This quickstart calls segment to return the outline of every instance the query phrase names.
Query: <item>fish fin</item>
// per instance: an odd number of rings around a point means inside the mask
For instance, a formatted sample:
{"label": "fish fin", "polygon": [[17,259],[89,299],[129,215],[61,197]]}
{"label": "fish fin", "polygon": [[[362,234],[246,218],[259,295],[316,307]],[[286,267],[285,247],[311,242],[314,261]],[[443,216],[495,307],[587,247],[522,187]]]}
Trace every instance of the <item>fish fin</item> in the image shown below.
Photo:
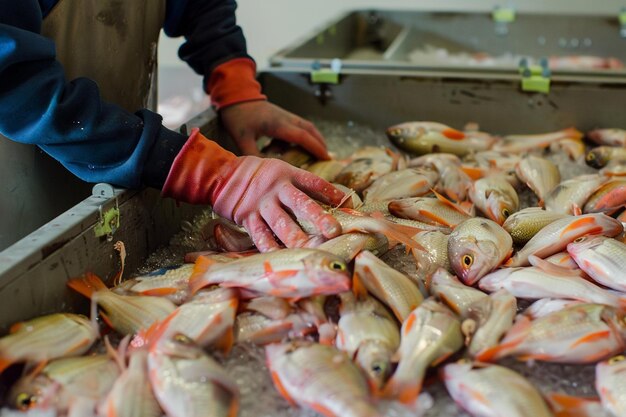
{"label": "fish fin", "polygon": [[195,294],[198,290],[211,283],[207,280],[203,279],[206,273],[210,270],[211,266],[217,264],[217,262],[204,256],[199,256],[196,260],[192,273],[189,279],[189,283],[190,289],[192,294]]}
{"label": "fish fin", "polygon": [[97,292],[104,291],[108,291],[108,289],[102,280],[98,276],[91,272],[88,272],[82,277],[70,279],[67,283],[68,286],[82,295],[88,298],[92,298],[93,294]]}
{"label": "fish fin", "polygon": [[104,311],[100,310],[100,312],[99,313],[105,323],[109,328],[114,329],[116,329],[115,328],[111,320],[108,316]]}
{"label": "fish fin", "polygon": [[431,190],[437,199],[444,204],[449,207],[459,212],[459,213],[467,215],[468,214],[462,207],[457,204],[456,204],[444,196],[433,189],[431,189]]}
{"label": "fish fin", "polygon": [[308,402],[309,407],[320,414],[326,417],[341,417],[327,407],[320,403]]}
{"label": "fish fin", "polygon": [[397,171],[398,169],[399,161],[401,157],[401,155],[392,151],[392,150],[386,147],[385,148],[385,153],[392,159],[391,170],[392,171]]}
{"label": "fish fin", "polygon": [[508,354],[517,346],[522,342],[524,337],[527,333],[531,325],[531,321],[528,317],[520,315],[507,333],[503,341],[498,345],[485,349],[476,356],[476,360],[483,362],[492,362]]}
{"label": "fish fin", "polygon": [[13,361],[9,359],[1,357],[0,358],[0,374],[2,374],[7,368],[13,364]]}
{"label": "fish fin", "polygon": [[406,319],[404,323],[403,324],[402,332],[405,337],[412,329],[415,323],[416,318],[414,314],[410,314]]}
{"label": "fish fin", "polygon": [[465,138],[466,136],[464,132],[451,128],[447,128],[440,132],[446,137],[446,138],[454,140],[461,140]]}
{"label": "fish fin", "polygon": [[155,345],[166,333],[169,328],[170,322],[178,315],[179,309],[175,309],[171,314],[161,321],[156,321],[150,325],[147,329],[141,329],[132,339],[130,343],[131,350],[134,349],[138,349],[144,347],[150,347]]}
{"label": "fish fin", "polygon": [[279,342],[284,338],[284,333],[288,332],[293,329],[293,324],[289,322],[283,322],[271,325],[265,328],[254,333],[254,336],[250,338],[252,342],[260,344],[264,341],[270,340],[269,344],[270,343]]}
{"label": "fish fin", "polygon": [[585,218],[580,218],[576,220],[575,220],[560,233],[560,237],[562,237],[567,233],[572,231],[578,228],[586,225],[595,223],[595,219],[592,217],[583,217]]}
{"label": "fish fin", "polygon": [[13,334],[21,330],[24,326],[25,325],[24,322],[18,322],[11,325],[11,326],[8,333]]}
{"label": "fish fin", "polygon": [[422,381],[416,378],[406,382],[400,382],[392,376],[392,377],[387,383],[382,391],[382,398],[395,399],[404,404],[413,404],[417,398],[422,388]]}
{"label": "fish fin", "polygon": [[143,291],[140,292],[141,295],[163,297],[174,294],[178,291],[176,288],[167,288],[163,287],[165,288],[156,288],[150,289]]}
{"label": "fish fin", "polygon": [[610,330],[603,330],[605,331],[600,331],[588,334],[578,340],[572,344],[570,348],[573,348],[580,345],[585,343],[589,343],[608,338],[612,335]]}
{"label": "fish fin", "polygon": [[24,379],[31,380],[33,379],[43,371],[48,364],[50,362],[47,360],[43,360],[33,364],[35,365],[27,364],[27,365],[24,370],[25,374]]}
{"label": "fish fin", "polygon": [[543,271],[549,274],[554,275],[565,277],[581,277],[581,270],[574,270],[570,269],[557,265],[531,254],[528,258],[529,263],[533,266],[538,268]]}
{"label": "fish fin", "polygon": [[227,417],[237,417],[239,409],[239,402],[235,399],[233,399],[230,404],[228,412]]}
{"label": "fish fin", "polygon": [[363,299],[367,298],[368,292],[359,274],[355,271],[353,274],[352,285],[352,289],[354,294],[357,299]]}
{"label": "fish fin", "polygon": [[562,131],[566,138],[572,138],[570,139],[581,140],[584,136],[584,134],[575,128],[574,127],[570,127],[563,130]]}
{"label": "fish fin", "polygon": [[540,198],[538,201],[538,206],[541,207],[545,207],[545,202],[543,198]]}
{"label": "fish fin", "polygon": [[435,367],[446,361],[454,352],[448,352],[443,354],[438,358],[437,358],[431,363],[431,367]]}
{"label": "fish fin", "polygon": [[104,342],[108,356],[113,359],[118,366],[120,372],[123,372],[126,368],[125,360],[115,348],[111,344],[108,336],[104,336]]}
{"label": "fish fin", "polygon": [[452,310],[455,314],[460,315],[461,313],[459,306],[449,299],[445,294],[441,293],[438,296],[443,303]]}
{"label": "fish fin", "polygon": [[485,171],[481,168],[477,167],[465,166],[461,166],[461,170],[466,174],[473,180],[477,180],[481,178],[485,175]]}
{"label": "fish fin", "polygon": [[231,350],[234,344],[234,332],[231,326],[217,342],[212,345],[223,352],[227,355]]}
{"label": "fish fin", "polygon": [[[331,323],[323,323],[318,326],[318,331],[319,343],[325,345],[329,346],[333,346],[335,341],[335,336],[339,337],[339,330],[336,331]],[[336,336],[335,335],[336,332]]]}
{"label": "fish fin", "polygon": [[284,386],[278,375],[276,371],[271,371],[271,377],[277,390],[281,395],[284,398],[293,406],[296,407],[297,405],[296,401],[293,399]]}
{"label": "fish fin", "polygon": [[578,216],[582,215],[582,209],[575,203],[573,203],[571,208],[574,216]]}
{"label": "fish fin", "polygon": [[532,361],[550,361],[554,360],[554,356],[546,353],[533,353],[535,354],[529,353],[531,354],[525,354],[516,356],[516,359],[523,362]]}
{"label": "fish fin", "polygon": [[582,398],[559,393],[549,393],[544,396],[554,413],[555,417],[596,417],[595,410],[590,409],[590,406],[596,405],[600,408],[600,403],[599,399],[591,398]]}

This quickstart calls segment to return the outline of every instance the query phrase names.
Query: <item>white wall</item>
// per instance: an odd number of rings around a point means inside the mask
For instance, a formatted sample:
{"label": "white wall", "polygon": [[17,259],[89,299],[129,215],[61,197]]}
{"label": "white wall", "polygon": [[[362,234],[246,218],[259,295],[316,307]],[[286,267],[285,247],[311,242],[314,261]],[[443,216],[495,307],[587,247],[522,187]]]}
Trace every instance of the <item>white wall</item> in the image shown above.
{"label": "white wall", "polygon": [[[278,50],[311,33],[316,27],[322,27],[326,22],[347,11],[361,8],[396,9],[474,10],[489,10],[497,4],[514,6],[517,10],[526,11],[538,10],[551,12],[566,11],[570,13],[603,13],[608,14],[617,13],[621,7],[626,6],[626,0],[601,0],[597,1],[583,0],[313,0],[238,0],[239,7],[237,13],[238,22],[243,29],[248,41],[249,53],[254,57],[261,68],[265,66],[269,57]],[[160,60],[161,65],[172,66],[182,66],[175,52],[181,43],[180,39],[167,39],[164,35],[161,39]]]}

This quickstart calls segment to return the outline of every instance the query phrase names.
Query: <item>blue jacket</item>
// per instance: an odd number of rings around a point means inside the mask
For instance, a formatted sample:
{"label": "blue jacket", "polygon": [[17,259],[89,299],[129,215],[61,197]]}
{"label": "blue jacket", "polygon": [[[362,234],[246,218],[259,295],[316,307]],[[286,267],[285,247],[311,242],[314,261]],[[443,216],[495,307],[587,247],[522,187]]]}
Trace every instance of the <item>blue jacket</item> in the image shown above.
{"label": "blue jacket", "polygon": [[[37,145],[82,179],[89,182],[107,182],[129,188],[136,188],[143,184],[160,188],[163,184],[173,160],[187,138],[162,126],[161,116],[145,109],[132,114],[116,105],[102,101],[96,83],[88,79],[66,80],[61,64],[55,59],[54,41],[40,35],[42,20],[59,0],[0,0],[0,134],[19,142]],[[185,36],[186,41],[179,50],[179,56],[206,80],[215,66],[234,57],[247,57],[245,39],[235,20],[236,0],[167,0],[165,30],[168,36]],[[71,123],[79,119],[82,124]]]}

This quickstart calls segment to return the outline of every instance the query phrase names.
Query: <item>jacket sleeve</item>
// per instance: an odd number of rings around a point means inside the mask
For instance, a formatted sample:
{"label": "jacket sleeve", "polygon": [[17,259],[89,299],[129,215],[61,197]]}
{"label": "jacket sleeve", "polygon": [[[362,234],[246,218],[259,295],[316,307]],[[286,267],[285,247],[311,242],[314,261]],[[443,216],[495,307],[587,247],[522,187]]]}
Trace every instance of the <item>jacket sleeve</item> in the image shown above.
{"label": "jacket sleeve", "polygon": [[256,66],[252,58],[247,54],[246,43],[242,30],[236,23],[235,11],[237,6],[235,0],[167,0],[167,16],[164,28],[168,36],[184,36],[187,40],[179,49],[179,57],[187,62],[193,70],[204,77],[204,90],[211,95],[212,102],[218,109],[241,102],[255,100],[262,100],[266,98],[261,92],[260,84],[256,80]]}
{"label": "jacket sleeve", "polygon": [[101,100],[96,82],[86,78],[66,80],[62,66],[56,59],[54,42],[41,35],[42,11],[37,0],[0,0],[0,100],[0,134],[15,141],[37,145],[60,162],[75,175],[88,182],[106,182],[125,187],[135,188],[143,183],[157,187],[162,186],[174,158],[185,142],[186,137],[163,127],[160,116],[147,110],[130,113],[115,105]]}

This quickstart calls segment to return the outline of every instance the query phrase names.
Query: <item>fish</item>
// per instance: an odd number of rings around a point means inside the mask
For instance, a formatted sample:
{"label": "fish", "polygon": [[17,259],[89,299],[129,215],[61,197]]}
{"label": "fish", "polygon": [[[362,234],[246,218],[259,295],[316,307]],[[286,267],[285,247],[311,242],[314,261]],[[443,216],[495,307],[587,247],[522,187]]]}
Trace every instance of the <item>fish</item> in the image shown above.
{"label": "fish", "polygon": [[621,292],[626,292],[626,277],[623,272],[626,271],[626,244],[615,239],[602,236],[582,236],[567,245],[567,251],[582,270],[592,278],[596,282],[602,285]]}
{"label": "fish", "polygon": [[434,154],[427,154],[409,161],[409,167],[426,167],[431,166],[436,169],[439,175],[439,179],[435,187],[436,191],[445,195],[458,202],[466,200],[469,187],[471,186],[472,180],[468,174],[464,172],[461,166],[461,161],[457,155],[440,153]]}
{"label": "fish", "polygon": [[137,295],[154,296],[165,297],[175,304],[179,305],[185,302],[189,296],[188,283],[194,268],[194,263],[187,263],[182,265],[162,268],[151,272],[149,274],[138,276],[123,282],[119,285],[112,289],[115,293],[124,294],[133,293]]}
{"label": "fish", "polygon": [[545,258],[566,249],[567,244],[582,236],[589,234],[613,237],[621,233],[624,229],[621,222],[606,215],[601,213],[593,213],[577,216],[566,217],[555,221],[549,224],[540,230],[516,253],[508,260],[506,265],[512,267],[529,265],[528,258],[531,254],[541,258]]}
{"label": "fish", "polygon": [[626,205],[626,179],[620,177],[617,179],[612,179],[599,187],[589,198],[583,206],[583,213],[593,213],[602,212],[610,215]]}
{"label": "fish", "polygon": [[462,282],[471,286],[488,273],[502,264],[512,254],[512,238],[502,227],[492,220],[481,218],[471,218],[458,225],[450,235],[448,243],[448,254],[451,267]]}
{"label": "fish", "polygon": [[215,225],[214,232],[214,236],[217,246],[228,252],[241,252],[253,249],[255,246],[249,234],[244,229],[243,231],[236,227],[224,223]]}
{"label": "fish", "polygon": [[492,175],[475,181],[470,189],[468,194],[471,200],[478,209],[490,219],[501,225],[508,217],[519,209],[519,198],[517,193],[508,181],[501,175]]}
{"label": "fish", "polygon": [[[240,305],[240,311],[246,311],[259,313],[272,319],[282,319],[286,317],[295,310],[293,306],[286,300],[282,298],[271,296],[260,296]],[[325,296],[317,296],[321,298]]]}
{"label": "fish", "polygon": [[430,293],[441,301],[462,319],[468,318],[470,313],[478,306],[485,305],[488,301],[489,297],[486,293],[464,284],[456,277],[443,268],[438,268],[430,278],[429,287]]}
{"label": "fish", "polygon": [[421,168],[409,168],[402,170],[391,172],[382,176],[376,180],[368,187],[363,192],[365,202],[380,201],[419,196],[426,194],[432,189],[439,178],[438,171],[423,167]]}
{"label": "fish", "polygon": [[456,155],[448,153],[430,153],[425,155],[409,160],[408,167],[417,167],[432,166],[441,173],[443,171],[450,165],[461,167],[461,159]]}
{"label": "fish", "polygon": [[209,285],[219,284],[224,287],[240,288],[260,294],[271,295],[286,298],[301,298],[321,294],[334,294],[349,290],[351,285],[347,264],[343,259],[330,253],[313,249],[284,249],[266,253],[254,255],[224,264],[214,263],[203,257],[198,258],[190,283],[191,292],[195,293],[200,289]]}
{"label": "fish", "polygon": [[267,363],[275,388],[290,404],[311,409],[327,417],[382,417],[374,405],[370,395],[370,390],[367,380],[360,370],[350,359],[346,354],[330,346],[304,341],[268,345],[265,349]]}
{"label": "fish", "polygon": [[[166,338],[158,337],[158,326],[152,331],[156,331],[155,340],[149,343],[148,363],[149,377],[154,394],[161,407],[168,417],[187,417],[206,416],[209,409],[211,416],[231,417],[236,415],[239,405],[239,390],[235,383],[221,366],[190,339],[183,335],[176,335]],[[150,331],[146,339],[151,340]]]}
{"label": "fish", "polygon": [[421,304],[423,300],[423,296],[416,285],[404,274],[389,266],[369,251],[362,251],[355,259],[353,282],[354,292],[360,297],[364,297],[367,292],[369,292],[391,309],[398,320],[402,323],[414,309]]}
{"label": "fish", "polygon": [[423,222],[428,224],[445,226],[452,229],[465,220],[471,217],[464,209],[441,196],[435,198],[425,197],[408,198],[390,201],[388,205],[389,212],[393,215],[399,217]]}
{"label": "fish", "polygon": [[220,348],[226,352],[230,351],[234,340],[233,329],[239,302],[237,289],[228,288],[216,288],[214,289],[200,291],[186,303],[180,306],[166,318],[165,317],[162,331],[165,337],[177,334],[182,334],[194,341],[198,345],[204,347],[212,346]]}
{"label": "fish", "polygon": [[120,370],[117,364],[107,355],[93,355],[89,356],[71,357],[52,360],[36,375],[28,374],[20,378],[11,388],[7,398],[7,403],[17,409],[23,411],[34,408],[41,409],[53,409],[60,413],[68,413],[78,398],[88,398],[95,402],[99,401],[107,395],[120,374]]}
{"label": "fish", "polygon": [[335,344],[338,349],[346,352],[365,373],[371,385],[377,391],[383,387],[392,370],[392,358],[400,344],[400,330],[395,320],[379,302],[370,297],[357,301],[350,292],[341,294],[340,318],[337,324],[338,329]]}
{"label": "fish", "polygon": [[626,307],[626,295],[620,295],[606,290],[581,277],[579,271],[559,267],[533,256],[531,259],[535,266],[529,267],[513,267],[500,269],[485,276],[479,281],[479,287],[484,291],[493,292],[504,288],[518,298],[532,299],[551,298],[564,298],[578,300],[590,303],[604,304],[618,308]]}
{"label": "fish", "polygon": [[500,290],[489,295],[488,302],[484,305],[477,306],[475,305],[470,308],[470,312],[467,319],[462,324],[462,329],[470,341],[468,345],[467,351],[470,356],[475,357],[487,349],[497,345],[506,332],[512,327],[517,310],[517,305],[516,298],[506,290]]}
{"label": "fish", "polygon": [[331,160],[327,161],[318,161],[308,166],[306,170],[329,182],[334,182],[336,178],[346,165],[347,164],[343,162],[338,160]]}
{"label": "fish", "polygon": [[601,401],[603,408],[614,416],[618,417],[626,415],[626,378],[624,377],[626,370],[626,359],[623,355],[619,355],[604,361],[600,362],[596,365],[595,373],[596,377],[595,382],[595,387]]}
{"label": "fish", "polygon": [[103,401],[99,407],[99,414],[103,416],[130,417],[161,417],[163,414],[159,405],[153,393],[148,376],[147,361],[148,352],[144,350],[135,350],[130,355],[128,367],[126,368],[115,382],[111,390]]}
{"label": "fish", "polygon": [[609,162],[606,166],[598,171],[599,175],[607,177],[622,177],[626,176],[626,161],[613,160]]}
{"label": "fish", "polygon": [[503,366],[475,363],[463,361],[446,365],[443,369],[442,375],[447,391],[456,403],[473,416],[478,417],[504,416],[511,417],[553,417],[552,413],[538,390],[522,376],[516,372]]}
{"label": "fish", "polygon": [[545,258],[545,261],[552,263],[560,267],[572,270],[578,270],[580,269],[578,265],[570,255],[567,251],[563,251]]}
{"label": "fish", "polygon": [[606,167],[611,162],[615,163],[615,161],[624,162],[626,161],[626,148],[613,146],[600,146],[590,150],[585,157],[586,164],[594,168],[599,169]]}
{"label": "fish", "polygon": [[[413,280],[419,287],[426,284],[429,278],[437,269],[442,268],[448,271],[452,271],[448,255],[448,244],[449,236],[439,231],[424,231],[417,234],[413,237],[425,250],[415,249],[410,250],[416,262],[416,276],[419,281]],[[414,279],[411,274],[410,278]]]}
{"label": "fish", "polygon": [[374,158],[363,158],[355,159],[342,169],[335,178],[334,182],[341,184],[358,192],[361,192],[371,185],[376,180],[384,175],[394,171],[393,163],[393,159],[383,151],[382,154]]}
{"label": "fish", "polygon": [[400,347],[397,353],[399,360],[397,368],[385,386],[383,393],[383,397],[396,399],[402,403],[409,404],[414,402],[421,390],[423,378],[428,367],[439,365],[463,346],[463,338],[460,321],[448,308],[438,303],[433,299],[427,299],[409,315],[402,325]]}
{"label": "fish", "polygon": [[236,343],[251,343],[259,345],[264,345],[272,343],[278,343],[289,339],[293,339],[306,336],[317,331],[320,323],[317,317],[310,313],[298,312],[293,312],[282,318],[270,318],[261,314],[250,312],[245,312],[237,315],[235,322],[234,332]]}
{"label": "fish", "polygon": [[83,277],[75,278],[68,281],[67,285],[71,288],[100,306],[104,311],[99,312],[106,323],[116,331],[123,335],[134,334],[141,330],[149,327],[155,322],[164,319],[176,309],[175,305],[166,298],[151,296],[133,296],[119,295],[107,288],[100,278],[92,273],[87,273]]}
{"label": "fish", "polygon": [[332,183],[334,186],[345,194],[343,201],[339,206],[340,207],[347,208],[360,207],[364,204],[357,192],[349,188],[344,185],[336,183]]}
{"label": "fish", "polygon": [[579,140],[568,138],[553,142],[552,142],[549,147],[551,153],[563,153],[569,156],[570,160],[574,161],[578,161],[582,160],[585,156],[585,143]]}
{"label": "fish", "polygon": [[388,128],[386,132],[389,139],[398,147],[412,154],[419,155],[423,155],[431,153],[448,153],[460,156],[473,152],[483,151],[489,149],[493,144],[495,139],[490,136],[468,134],[439,123],[429,122],[407,122]]}
{"label": "fish", "polygon": [[581,140],[583,136],[581,132],[572,127],[558,131],[544,134],[524,135],[510,135],[503,137],[503,140],[493,146],[493,150],[501,152],[520,153],[546,148],[552,143],[565,139],[572,139]]}
{"label": "fish", "polygon": [[595,174],[584,175],[563,181],[547,194],[544,200],[545,209],[550,211],[563,214],[579,214],[588,198],[604,183],[608,180],[608,177]]}
{"label": "fish", "polygon": [[522,314],[529,317],[532,320],[539,318],[571,306],[584,303],[583,301],[567,299],[543,298],[536,301],[526,308]]}
{"label": "fish", "polygon": [[316,247],[321,250],[331,253],[340,257],[346,262],[351,262],[358,253],[364,250],[368,250],[378,256],[380,256],[389,250],[389,241],[385,236],[379,233],[374,233],[370,234],[353,232],[344,234],[329,240]]}
{"label": "fish", "polygon": [[586,136],[591,140],[599,145],[613,146],[618,147],[626,147],[626,130],[617,128],[607,128],[605,129],[596,129],[588,132]]}
{"label": "fish", "polygon": [[525,244],[544,227],[553,222],[568,216],[566,214],[545,210],[539,207],[529,207],[514,213],[506,219],[502,226],[512,237],[514,244],[519,245]]}
{"label": "fish", "polygon": [[10,334],[0,338],[0,373],[4,372],[10,365],[23,362],[41,363],[60,358],[78,356],[88,351],[99,336],[97,329],[88,319],[83,316],[66,313],[57,313],[14,324],[10,330]]}
{"label": "fish", "polygon": [[547,194],[559,184],[561,180],[559,169],[554,163],[544,158],[528,155],[520,161],[516,168],[516,172],[520,180],[524,183],[536,194],[540,201],[539,205],[541,205]]}
{"label": "fish", "polygon": [[625,346],[626,327],[624,313],[612,307],[600,304],[577,304],[534,320],[519,314],[515,323],[498,346],[488,349],[480,354],[476,359],[489,362],[508,356],[515,356],[519,361],[534,360],[557,363],[578,364],[594,363],[622,352]]}

